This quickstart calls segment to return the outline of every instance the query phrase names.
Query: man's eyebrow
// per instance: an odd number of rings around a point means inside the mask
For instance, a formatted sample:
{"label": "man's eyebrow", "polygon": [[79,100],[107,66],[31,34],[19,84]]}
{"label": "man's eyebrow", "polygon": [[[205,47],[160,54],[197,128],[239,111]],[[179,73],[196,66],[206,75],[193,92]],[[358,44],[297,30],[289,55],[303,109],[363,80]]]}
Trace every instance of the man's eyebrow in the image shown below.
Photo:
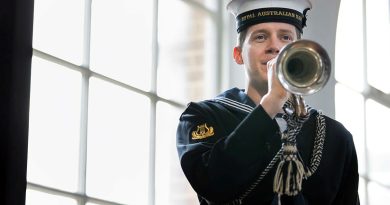
{"label": "man's eyebrow", "polygon": [[[258,29],[254,31],[250,34],[253,35],[260,33],[264,33],[268,34],[270,32],[266,29]],[[289,29],[280,29],[276,32],[281,33],[288,33],[293,34],[293,31]]]}
{"label": "man's eyebrow", "polygon": [[259,33],[269,33],[269,31],[265,29],[258,29],[254,31],[251,33],[251,36]]}
{"label": "man's eyebrow", "polygon": [[291,34],[294,32],[288,29],[279,29],[278,32],[285,33],[291,33]]}

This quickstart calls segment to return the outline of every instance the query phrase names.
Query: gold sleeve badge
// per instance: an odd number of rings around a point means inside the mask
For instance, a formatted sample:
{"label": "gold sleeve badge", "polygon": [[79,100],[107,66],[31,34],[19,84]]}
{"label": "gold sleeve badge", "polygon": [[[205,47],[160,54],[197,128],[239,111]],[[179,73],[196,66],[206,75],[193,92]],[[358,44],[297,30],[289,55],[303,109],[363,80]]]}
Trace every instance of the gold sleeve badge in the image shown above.
{"label": "gold sleeve badge", "polygon": [[204,124],[198,125],[196,131],[192,131],[192,139],[195,140],[203,139],[214,135],[214,128],[210,126],[209,128],[205,122]]}

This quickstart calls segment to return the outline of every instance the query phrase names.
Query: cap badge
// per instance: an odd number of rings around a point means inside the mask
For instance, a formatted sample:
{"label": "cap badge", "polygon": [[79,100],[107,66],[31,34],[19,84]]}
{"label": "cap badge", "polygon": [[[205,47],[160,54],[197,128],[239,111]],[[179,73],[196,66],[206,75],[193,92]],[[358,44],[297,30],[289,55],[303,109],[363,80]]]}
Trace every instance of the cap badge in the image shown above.
{"label": "cap badge", "polygon": [[205,122],[204,124],[198,125],[196,131],[192,131],[192,139],[195,140],[203,139],[209,137],[213,136],[214,134],[214,129],[211,125],[209,128]]}

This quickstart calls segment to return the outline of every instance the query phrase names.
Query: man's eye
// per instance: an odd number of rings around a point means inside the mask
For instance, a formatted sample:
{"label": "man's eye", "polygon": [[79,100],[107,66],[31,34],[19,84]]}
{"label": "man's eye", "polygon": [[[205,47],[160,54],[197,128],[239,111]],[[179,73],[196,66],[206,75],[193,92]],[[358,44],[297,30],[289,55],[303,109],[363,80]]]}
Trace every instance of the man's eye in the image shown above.
{"label": "man's eye", "polygon": [[265,38],[265,35],[257,35],[256,38],[256,40],[261,41],[265,40],[266,36]]}
{"label": "man's eye", "polygon": [[282,39],[286,41],[292,41],[292,37],[288,35],[284,35],[283,37],[282,35]]}

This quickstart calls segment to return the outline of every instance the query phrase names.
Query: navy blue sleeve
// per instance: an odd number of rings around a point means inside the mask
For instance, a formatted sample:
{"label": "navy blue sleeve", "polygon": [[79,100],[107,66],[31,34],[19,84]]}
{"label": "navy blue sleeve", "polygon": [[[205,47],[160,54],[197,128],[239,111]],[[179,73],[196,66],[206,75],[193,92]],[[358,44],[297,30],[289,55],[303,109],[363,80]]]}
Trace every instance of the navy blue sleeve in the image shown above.
{"label": "navy blue sleeve", "polygon": [[254,179],[268,164],[280,148],[279,128],[275,120],[271,119],[261,106],[257,106],[253,111],[243,118],[221,114],[214,111],[204,104],[191,103],[181,116],[177,131],[177,148],[182,168],[187,178],[194,189],[197,193],[208,200],[215,202],[224,202],[234,199],[227,196],[236,197],[244,191],[252,183]]}
{"label": "navy blue sleeve", "polygon": [[346,152],[345,157],[345,161],[343,173],[339,190],[333,204],[336,205],[359,205],[360,203],[358,193],[359,176],[358,171],[358,162],[355,148],[352,136],[348,131],[346,135],[348,140],[349,139],[345,145],[345,150]]}

